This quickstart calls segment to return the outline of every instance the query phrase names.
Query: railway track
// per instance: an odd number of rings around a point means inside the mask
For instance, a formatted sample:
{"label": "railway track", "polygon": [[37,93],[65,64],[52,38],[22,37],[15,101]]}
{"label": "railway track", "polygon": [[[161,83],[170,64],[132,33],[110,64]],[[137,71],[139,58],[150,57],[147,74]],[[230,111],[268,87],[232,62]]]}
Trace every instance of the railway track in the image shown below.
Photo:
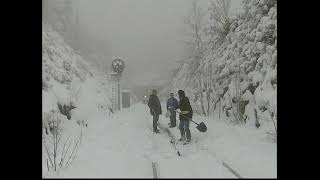
{"label": "railway track", "polygon": [[[175,149],[176,156],[177,154],[180,158],[184,158],[183,152],[179,151],[177,144],[175,143],[176,139],[174,136],[173,132],[171,132],[169,128],[168,128],[163,125],[159,124],[160,131],[165,132],[164,136],[168,138],[168,140],[167,142],[171,144],[173,146],[173,150],[172,153],[173,153]],[[239,172],[238,172],[227,163],[216,156],[216,154],[208,149],[203,149],[200,147],[199,147],[201,151],[209,154],[217,160],[219,164],[229,172],[236,178],[242,179],[243,178],[240,174]],[[155,179],[164,178],[166,177],[160,177],[159,168],[160,165],[161,167],[161,164],[159,164],[159,161],[153,158],[151,163],[153,178]],[[156,152],[158,145],[154,147]],[[167,172],[162,172],[165,173],[163,176],[165,176],[166,173]],[[166,168],[162,170],[168,171],[166,169]],[[157,152],[160,153],[162,152]]]}

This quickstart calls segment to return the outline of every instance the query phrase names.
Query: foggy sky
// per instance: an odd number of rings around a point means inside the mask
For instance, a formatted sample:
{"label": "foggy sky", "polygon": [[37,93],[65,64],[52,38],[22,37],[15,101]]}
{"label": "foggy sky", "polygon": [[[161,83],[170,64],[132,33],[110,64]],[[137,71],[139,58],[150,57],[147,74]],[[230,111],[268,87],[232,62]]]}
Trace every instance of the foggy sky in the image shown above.
{"label": "foggy sky", "polygon": [[[105,39],[108,43],[109,58],[116,56],[124,57],[126,65],[124,77],[131,82],[140,85],[145,85],[149,84],[153,81],[161,82],[161,80],[169,80],[169,74],[176,64],[172,61],[183,57],[183,28],[185,27],[182,21],[182,17],[187,15],[192,0],[78,0],[74,2],[79,14],[80,23],[94,36],[99,39]],[[231,0],[231,5],[233,9],[240,5],[241,0]],[[208,2],[208,0],[199,0],[204,7]]]}

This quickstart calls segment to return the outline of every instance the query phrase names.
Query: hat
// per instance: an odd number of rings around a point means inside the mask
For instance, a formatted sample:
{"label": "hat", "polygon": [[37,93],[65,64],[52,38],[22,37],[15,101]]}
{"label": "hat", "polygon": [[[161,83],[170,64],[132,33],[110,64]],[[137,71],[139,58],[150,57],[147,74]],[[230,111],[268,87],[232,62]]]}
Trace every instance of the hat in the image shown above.
{"label": "hat", "polygon": [[178,93],[178,94],[180,97],[184,97],[185,96],[185,92],[183,90],[179,90]]}
{"label": "hat", "polygon": [[157,95],[157,91],[154,89],[153,88],[152,93],[153,95]]}

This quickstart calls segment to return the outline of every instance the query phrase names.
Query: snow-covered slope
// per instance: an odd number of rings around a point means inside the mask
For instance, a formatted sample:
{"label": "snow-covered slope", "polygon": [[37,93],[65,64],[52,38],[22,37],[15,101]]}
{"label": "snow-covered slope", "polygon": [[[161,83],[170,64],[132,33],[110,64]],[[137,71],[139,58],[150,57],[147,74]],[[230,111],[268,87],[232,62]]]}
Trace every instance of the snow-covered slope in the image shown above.
{"label": "snow-covered slope", "polygon": [[[43,93],[43,112],[48,112],[53,109],[56,109],[58,101],[64,104],[72,103],[76,106],[75,110],[86,113],[88,108],[107,108],[109,101],[109,91],[107,79],[104,73],[100,72],[95,68],[89,64],[67,44],[64,41],[62,37],[47,24],[43,24],[43,37],[42,41],[43,51],[42,67]],[[92,106],[81,107],[90,102],[99,103]]]}
{"label": "snow-covered slope", "polygon": [[[109,117],[110,96],[110,90],[107,77],[104,72],[100,72],[94,67],[89,64],[69,46],[57,32],[53,30],[51,26],[47,24],[43,24],[42,37],[43,55],[42,64],[42,88],[43,140],[45,139],[48,146],[51,147],[49,143],[55,131],[54,124],[58,118],[60,121],[59,129],[62,135],[61,142],[66,142],[68,138],[77,138],[81,134],[85,134],[85,129],[94,123],[95,117],[101,115],[107,118]],[[45,149],[43,149],[43,175],[47,174],[47,163],[48,159]],[[64,106],[71,107],[71,105],[75,107],[64,114],[59,107],[59,105]],[[69,114],[71,118],[67,118]],[[62,152],[61,147],[59,152]]]}
{"label": "snow-covered slope", "polygon": [[86,79],[89,74],[92,76],[92,73],[88,70],[88,66],[81,56],[75,53],[73,49],[68,45],[64,41],[62,37],[48,24],[43,23],[42,40],[42,64],[43,72],[42,70],[43,82],[43,90],[47,90],[51,88],[53,81],[55,81],[67,87],[72,81],[76,78],[82,81]]}
{"label": "snow-covered slope", "polygon": [[[231,107],[236,107],[230,100],[235,100],[237,92],[244,102],[246,121],[248,125],[253,126],[256,124],[255,110],[257,110],[257,118],[261,125],[265,122],[269,122],[276,119],[277,99],[277,4],[276,0],[243,0],[244,12],[232,18],[229,32],[226,36],[223,42],[214,48],[207,45],[204,57],[200,60],[192,59],[182,65],[172,82],[171,87],[165,90],[177,92],[178,89],[184,89],[191,100],[196,112],[202,114],[201,103],[201,95],[205,112],[207,115],[207,97],[211,98],[210,108],[217,102],[214,113],[218,113],[219,105],[221,108],[221,116],[226,119],[233,117],[227,114],[232,114]],[[197,70],[193,71],[194,67]]]}

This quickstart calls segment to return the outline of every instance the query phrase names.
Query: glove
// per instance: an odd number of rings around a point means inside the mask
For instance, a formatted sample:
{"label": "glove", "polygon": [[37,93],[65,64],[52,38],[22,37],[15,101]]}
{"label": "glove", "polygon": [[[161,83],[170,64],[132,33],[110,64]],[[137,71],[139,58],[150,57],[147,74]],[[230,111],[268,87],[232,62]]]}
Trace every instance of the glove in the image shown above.
{"label": "glove", "polygon": [[180,114],[188,114],[190,112],[188,111],[181,111]]}

